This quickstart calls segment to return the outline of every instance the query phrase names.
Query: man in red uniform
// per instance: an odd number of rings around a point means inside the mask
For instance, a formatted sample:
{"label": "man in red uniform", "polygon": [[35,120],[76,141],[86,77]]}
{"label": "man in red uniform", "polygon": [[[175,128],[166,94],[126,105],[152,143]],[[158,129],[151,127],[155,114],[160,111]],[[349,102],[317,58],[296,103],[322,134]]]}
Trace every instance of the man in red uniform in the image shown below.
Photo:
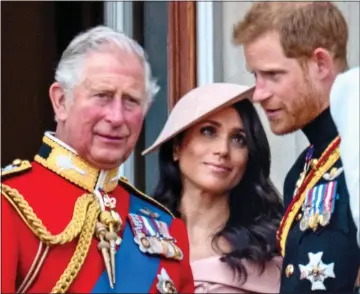
{"label": "man in red uniform", "polygon": [[81,293],[97,292],[154,293],[193,292],[193,280],[189,264],[188,240],[184,224],[160,204],[140,192],[123,180],[118,179],[118,167],[126,160],[136,144],[148,106],[157,89],[142,48],[135,42],[123,34],[106,27],[100,26],[78,35],[64,52],[57,68],[54,81],[49,91],[57,122],[56,133],[46,132],[40,149],[33,162],[17,160],[2,170],[2,211],[1,216],[2,252],[2,292],[66,292]]}

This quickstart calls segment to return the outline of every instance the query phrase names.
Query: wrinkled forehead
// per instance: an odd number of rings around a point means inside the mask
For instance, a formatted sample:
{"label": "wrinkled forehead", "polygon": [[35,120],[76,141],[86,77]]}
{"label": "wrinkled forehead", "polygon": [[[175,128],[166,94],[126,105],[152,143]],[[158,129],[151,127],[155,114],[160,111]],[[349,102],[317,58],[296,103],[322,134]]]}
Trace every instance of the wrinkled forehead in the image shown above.
{"label": "wrinkled forehead", "polygon": [[143,65],[139,59],[135,54],[127,52],[122,52],[118,50],[94,51],[87,54],[83,64],[81,75],[81,80],[80,84],[87,85],[91,84],[112,85],[113,87],[120,84],[127,87],[136,89],[139,94],[145,95],[145,74]]}

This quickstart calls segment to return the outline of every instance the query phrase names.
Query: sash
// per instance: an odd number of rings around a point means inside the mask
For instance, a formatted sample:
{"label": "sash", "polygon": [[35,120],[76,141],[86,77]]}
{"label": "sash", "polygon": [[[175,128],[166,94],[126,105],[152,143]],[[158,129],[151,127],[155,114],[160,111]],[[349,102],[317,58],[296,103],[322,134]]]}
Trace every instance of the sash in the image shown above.
{"label": "sash", "polygon": [[[127,219],[122,242],[116,254],[116,281],[113,289],[110,287],[106,269],[102,274],[96,283],[91,293],[149,293],[152,286],[157,275],[160,262],[160,257],[155,255],[146,254],[140,251],[139,246],[135,243],[133,234],[129,223],[129,219]],[[152,211],[159,214],[159,218],[170,227],[172,221],[172,217],[164,211],[134,195],[130,194],[130,202],[129,213],[138,214],[140,209],[147,207],[151,208]]]}
{"label": "sash", "polygon": [[313,188],[321,178],[336,162],[340,157],[339,147],[338,146],[340,142],[340,138],[336,137],[330,144],[320,157],[316,168],[311,170],[309,174],[306,177],[304,181],[286,210],[285,214],[281,221],[279,228],[277,232],[277,241],[278,249],[282,257],[285,255],[285,249],[287,237],[296,216],[306,198],[306,191]]}

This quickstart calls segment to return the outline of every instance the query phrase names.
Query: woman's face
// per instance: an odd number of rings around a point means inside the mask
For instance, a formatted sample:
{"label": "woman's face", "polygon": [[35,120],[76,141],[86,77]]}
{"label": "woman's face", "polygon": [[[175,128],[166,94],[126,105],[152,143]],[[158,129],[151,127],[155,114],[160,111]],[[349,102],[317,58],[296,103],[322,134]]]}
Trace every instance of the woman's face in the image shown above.
{"label": "woman's face", "polygon": [[206,118],[187,130],[185,132],[180,144],[175,147],[174,152],[174,158],[178,160],[182,178],[183,185],[185,189],[195,187],[209,192],[218,194],[225,193],[232,189],[241,179],[246,169],[248,158],[248,152],[245,133],[242,120],[237,112],[234,108],[230,107],[218,112]]}

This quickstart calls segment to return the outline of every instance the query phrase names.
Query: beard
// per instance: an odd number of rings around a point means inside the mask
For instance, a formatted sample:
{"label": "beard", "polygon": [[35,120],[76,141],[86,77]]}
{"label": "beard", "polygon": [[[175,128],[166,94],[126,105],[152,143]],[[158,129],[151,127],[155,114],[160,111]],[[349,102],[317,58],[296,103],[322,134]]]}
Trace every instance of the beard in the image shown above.
{"label": "beard", "polygon": [[270,122],[272,131],[277,135],[285,135],[296,131],[303,128],[316,118],[327,106],[326,102],[327,100],[323,98],[324,94],[318,87],[305,76],[303,82],[299,87],[297,93],[292,98],[286,106],[286,113],[284,117],[277,120]]}

